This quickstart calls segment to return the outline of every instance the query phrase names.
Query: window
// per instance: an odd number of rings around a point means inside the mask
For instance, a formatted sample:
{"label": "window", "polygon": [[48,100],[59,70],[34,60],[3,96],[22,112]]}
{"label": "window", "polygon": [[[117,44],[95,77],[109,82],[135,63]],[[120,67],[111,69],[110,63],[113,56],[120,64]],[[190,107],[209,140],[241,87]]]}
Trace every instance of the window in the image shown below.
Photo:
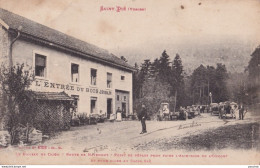
{"label": "window", "polygon": [[79,65],[77,64],[73,64],[72,62],[71,67],[71,81],[73,82],[77,82],[75,83],[79,82]]}
{"label": "window", "polygon": [[124,96],[124,101],[126,101],[126,96]]}
{"label": "window", "polygon": [[35,76],[42,77],[46,77],[46,56],[44,56],[39,54],[35,54]]}
{"label": "window", "polygon": [[118,94],[117,96],[117,100],[118,102],[120,98]]}
{"label": "window", "polygon": [[125,76],[121,76],[121,80],[125,80]]}
{"label": "window", "polygon": [[96,85],[97,71],[96,69],[91,69],[91,85]]}
{"label": "window", "polygon": [[107,73],[107,88],[111,88],[112,86],[112,73]]}

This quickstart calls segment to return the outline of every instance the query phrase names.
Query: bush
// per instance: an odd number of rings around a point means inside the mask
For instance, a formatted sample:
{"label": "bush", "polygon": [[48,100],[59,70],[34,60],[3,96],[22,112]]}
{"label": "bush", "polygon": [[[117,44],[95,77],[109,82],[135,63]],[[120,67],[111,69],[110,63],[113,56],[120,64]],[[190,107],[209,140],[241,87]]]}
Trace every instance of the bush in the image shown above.
{"label": "bush", "polygon": [[4,102],[2,103],[6,105],[6,107],[2,109],[4,111],[1,111],[6,118],[7,121],[4,122],[6,123],[5,128],[7,129],[11,136],[11,144],[14,144],[17,131],[18,128],[20,123],[21,123],[23,114],[20,113],[19,107],[26,102],[26,92],[34,79],[34,74],[30,73],[30,69],[25,71],[24,64],[19,65],[18,63],[16,66],[10,67],[6,67],[5,65],[1,65],[0,70],[0,82],[1,86],[0,87],[4,98]]}

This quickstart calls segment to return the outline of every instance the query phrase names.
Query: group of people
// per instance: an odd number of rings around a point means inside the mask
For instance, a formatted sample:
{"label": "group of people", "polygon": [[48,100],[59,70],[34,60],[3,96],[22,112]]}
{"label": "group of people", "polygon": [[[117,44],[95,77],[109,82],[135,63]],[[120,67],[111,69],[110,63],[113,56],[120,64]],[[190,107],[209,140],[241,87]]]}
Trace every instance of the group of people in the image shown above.
{"label": "group of people", "polygon": [[[147,112],[147,110],[144,104],[143,104],[141,109],[139,113],[138,114],[138,118],[141,122],[142,128],[142,130],[140,134],[148,133],[147,132],[146,128],[146,124],[145,122],[148,117]],[[229,112],[234,114],[235,116],[235,111],[238,110],[239,112],[239,120],[243,120],[244,118],[245,110],[243,105],[241,103],[237,108],[236,104],[233,109],[230,105],[225,107],[227,108],[225,109],[227,113],[229,110]],[[186,109],[182,107],[179,110],[184,112],[188,110],[189,109]],[[164,112],[168,113],[165,111],[168,109],[164,109]],[[197,109],[200,111],[201,108]]]}
{"label": "group of people", "polygon": [[[121,110],[119,106],[118,109],[116,111],[116,116],[121,116],[120,117],[120,121],[122,118],[126,118],[126,113],[125,109],[123,109]],[[118,115],[118,114],[119,114],[120,115]]]}
{"label": "group of people", "polygon": [[243,120],[245,115],[246,111],[243,104],[238,105],[240,106],[235,105],[231,106],[230,104],[224,104],[226,105],[221,105],[219,108],[219,117],[222,118],[225,114],[225,118],[227,114],[231,114],[232,119],[233,118],[236,118],[238,112],[239,118],[239,120]]}

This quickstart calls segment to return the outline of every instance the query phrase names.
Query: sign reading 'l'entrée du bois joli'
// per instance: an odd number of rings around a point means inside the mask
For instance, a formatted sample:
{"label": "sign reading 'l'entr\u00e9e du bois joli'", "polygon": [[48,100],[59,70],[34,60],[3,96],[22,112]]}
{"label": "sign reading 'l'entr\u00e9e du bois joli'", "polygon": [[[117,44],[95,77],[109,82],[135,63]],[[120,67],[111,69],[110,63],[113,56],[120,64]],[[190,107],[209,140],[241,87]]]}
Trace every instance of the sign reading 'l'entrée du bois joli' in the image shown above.
{"label": "sign reading 'l'entr\u00e9e du bois joli'", "polygon": [[35,86],[38,87],[42,87],[40,86],[47,88],[59,89],[62,90],[82,92],[86,92],[98,94],[103,94],[110,95],[113,93],[109,90],[104,90],[96,88],[81,87],[72,85],[70,84],[62,84],[45,81],[41,81],[37,80],[35,82]]}

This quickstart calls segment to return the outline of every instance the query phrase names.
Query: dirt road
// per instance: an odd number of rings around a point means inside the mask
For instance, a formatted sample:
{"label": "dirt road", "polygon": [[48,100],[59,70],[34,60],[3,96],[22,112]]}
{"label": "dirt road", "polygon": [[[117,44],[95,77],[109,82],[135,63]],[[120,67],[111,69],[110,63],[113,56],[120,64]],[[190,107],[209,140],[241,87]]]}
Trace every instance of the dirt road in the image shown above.
{"label": "dirt road", "polygon": [[229,148],[237,148],[248,149],[258,147],[259,149],[259,117],[254,117],[247,114],[246,120],[228,119],[220,119],[216,116],[212,116],[207,113],[203,113],[199,116],[185,121],[147,121],[147,125],[148,133],[144,134],[139,134],[141,130],[141,125],[139,121],[106,122],[97,124],[71,128],[71,130],[62,132],[51,139],[44,142],[44,145],[49,146],[59,146],[74,151],[86,151],[90,152],[94,150],[105,151],[115,151],[144,150],[161,150],[161,151],[174,149],[195,150],[207,150]]}
{"label": "dirt road", "polygon": [[71,130],[62,132],[40,144],[29,146],[22,146],[18,147],[12,146],[0,149],[0,163],[11,164],[102,164],[229,164],[259,164],[259,124],[260,118],[247,114],[245,120],[225,119],[220,119],[216,116],[212,116],[206,113],[189,120],[183,121],[147,121],[147,127],[148,133],[144,134],[139,134],[141,130],[141,123],[137,121],[108,122],[71,128]]}

